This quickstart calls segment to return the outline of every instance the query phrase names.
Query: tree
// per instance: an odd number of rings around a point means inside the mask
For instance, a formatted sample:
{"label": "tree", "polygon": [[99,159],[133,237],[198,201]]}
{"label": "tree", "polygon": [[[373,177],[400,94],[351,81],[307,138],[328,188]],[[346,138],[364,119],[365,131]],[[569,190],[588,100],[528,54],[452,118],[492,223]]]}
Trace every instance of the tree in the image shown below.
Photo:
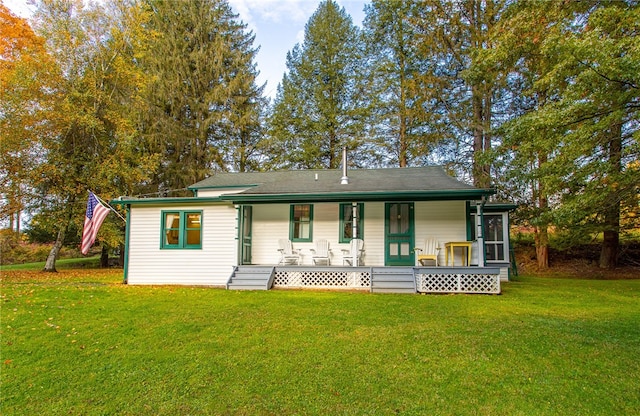
{"label": "tree", "polygon": [[[82,1],[68,0],[48,0],[40,3],[35,16],[38,31],[47,41],[47,50],[54,57],[60,80],[55,87],[56,100],[48,118],[50,128],[47,133],[39,138],[44,151],[44,159],[34,171],[38,180],[33,185],[41,191],[40,209],[57,228],[57,238],[45,265],[45,271],[55,271],[55,259],[72,224],[81,230],[86,206],[87,190],[91,189],[106,198],[125,193],[133,188],[133,184],[144,179],[149,165],[134,152],[136,134],[134,121],[131,117],[131,98],[140,87],[135,81],[141,79],[136,73],[132,52],[133,32],[127,32],[124,21],[134,15],[132,4],[113,1],[84,8]],[[111,241],[117,240],[113,231]]]}
{"label": "tree", "polygon": [[437,0],[415,2],[411,20],[416,27],[416,36],[412,38],[419,55],[429,68],[422,73],[420,81],[426,102],[438,101],[438,106],[430,110],[436,114],[438,132],[444,141],[453,142],[455,148],[465,147],[469,149],[457,163],[470,174],[476,187],[485,188],[491,186],[491,173],[486,153],[493,147],[492,130],[502,121],[495,118],[496,107],[502,89],[498,71],[484,62],[483,51],[492,49],[495,27],[506,5],[507,0],[468,0],[461,2],[444,2]]}
{"label": "tree", "polygon": [[[600,4],[584,13],[585,23],[582,30],[576,32],[573,22],[565,22],[566,29],[562,39],[554,39],[548,53],[560,53],[565,59],[553,71],[567,85],[560,100],[546,107],[541,114],[550,116],[552,123],[567,128],[567,133],[562,142],[563,153],[572,155],[574,160],[555,158],[554,163],[561,161],[567,169],[563,170],[568,186],[562,186],[563,205],[558,212],[558,218],[571,227],[579,224],[581,229],[600,231],[604,235],[599,265],[603,268],[615,268],[617,264],[619,240],[621,202],[633,198],[640,180],[640,171],[631,164],[639,157],[640,75],[640,4],[621,1]],[[571,71],[563,74],[565,68]]]}
{"label": "tree", "polygon": [[146,103],[141,126],[145,138],[144,151],[151,155],[158,154],[160,158],[156,176],[150,185],[150,191],[163,191],[183,188],[205,178],[214,170],[244,170],[251,167],[252,150],[260,136],[260,114],[263,103],[261,96],[263,87],[256,87],[257,72],[253,62],[257,50],[252,47],[254,36],[245,31],[247,26],[239,23],[225,0],[198,0],[179,2],[164,0],[150,0],[145,3],[151,14],[149,28],[155,36],[149,48],[154,51],[143,59],[142,66],[151,80],[144,93]]}
{"label": "tree", "polygon": [[554,86],[536,82],[555,64],[553,55],[543,59],[542,47],[545,39],[550,36],[555,27],[551,23],[573,14],[560,3],[550,2],[539,4],[528,2],[515,2],[508,7],[498,24],[494,48],[483,55],[484,59],[502,72],[502,76],[509,81],[505,86],[511,99],[508,108],[511,119],[506,121],[496,133],[503,138],[501,146],[496,150],[497,156],[494,161],[495,172],[499,172],[500,188],[508,193],[511,199],[517,198],[520,218],[533,227],[538,268],[545,269],[549,267],[549,238],[548,231],[552,221],[549,200],[553,196],[539,176],[539,168],[547,163],[549,156],[553,154],[558,140],[558,131],[551,126],[538,125],[534,128],[526,123],[518,123],[518,118],[543,107],[560,93]]}
{"label": "tree", "polygon": [[37,137],[47,131],[47,123],[43,123],[45,113],[49,110],[51,96],[48,92],[55,83],[54,73],[50,70],[53,63],[44,47],[44,39],[36,35],[26,21],[12,14],[4,5],[0,4],[0,135],[2,139],[2,146],[0,154],[0,189],[2,189],[2,200],[0,207],[0,219],[9,219],[9,227],[19,232],[21,219],[19,214],[29,207],[33,192],[30,186],[30,174],[41,159]]}
{"label": "tree", "polygon": [[640,173],[636,163],[640,149],[639,138],[640,81],[638,77],[640,45],[637,34],[640,28],[640,7],[634,3],[616,1],[596,4],[572,3],[568,13],[557,15],[555,20],[548,22],[545,37],[541,39],[539,73],[532,85],[532,90],[551,92],[533,108],[512,122],[508,128],[520,137],[530,134],[529,140],[540,140],[535,149],[545,146],[544,155],[531,170],[546,193],[557,201],[551,208],[547,217],[558,227],[581,235],[604,234],[599,266],[605,268],[614,268],[617,262],[620,228],[621,206],[636,200]]}
{"label": "tree", "polygon": [[366,101],[369,106],[371,118],[368,123],[372,140],[381,155],[381,159],[386,159],[389,163],[404,167],[416,160],[425,160],[438,136],[430,129],[431,103],[427,102],[417,80],[426,68],[423,61],[418,58],[415,44],[411,40],[415,35],[416,28],[411,21],[411,11],[417,6],[415,2],[398,0],[390,1],[375,0],[369,5],[365,6],[364,34],[367,47],[366,51],[369,64],[366,68],[369,76]]}
{"label": "tree", "polygon": [[[256,85],[258,73],[254,62],[258,49],[253,48],[255,37],[252,33],[245,32],[247,25],[239,25],[233,22],[228,38],[228,48],[233,52],[236,68],[227,68],[231,73],[225,83],[227,97],[225,105],[225,113],[219,122],[211,128],[210,141],[220,143],[224,157],[224,165],[216,168],[241,172],[258,170],[260,158],[259,149],[260,143],[263,138],[263,126],[264,112],[267,106],[267,100],[263,97],[264,85],[260,86]],[[238,19],[234,14],[233,19]]]}
{"label": "tree", "polygon": [[364,157],[362,110],[360,104],[361,88],[358,83],[358,77],[361,49],[358,30],[353,24],[350,16],[332,0],[326,0],[320,4],[305,26],[305,36],[302,44],[297,44],[287,55],[286,65],[288,70],[279,86],[269,121],[269,134],[268,151],[274,155],[270,167],[323,168],[333,169],[339,166],[341,150],[345,146],[353,150],[352,155],[355,164]]}

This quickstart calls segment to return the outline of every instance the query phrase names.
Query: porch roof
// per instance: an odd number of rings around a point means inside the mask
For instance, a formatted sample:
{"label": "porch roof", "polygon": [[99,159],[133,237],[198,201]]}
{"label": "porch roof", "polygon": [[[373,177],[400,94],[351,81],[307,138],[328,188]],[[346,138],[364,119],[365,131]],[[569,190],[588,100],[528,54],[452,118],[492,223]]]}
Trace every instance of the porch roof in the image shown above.
{"label": "porch roof", "polygon": [[237,173],[220,173],[197,183],[188,188],[194,191],[212,189],[231,189],[246,186],[247,190],[220,195],[220,199],[239,203],[299,202],[324,201],[330,202],[347,201],[431,200],[475,200],[496,192],[492,189],[480,189],[460,181],[448,175],[441,166],[371,169],[356,169],[348,171],[349,184],[341,184],[342,170],[298,170],[267,172]]}

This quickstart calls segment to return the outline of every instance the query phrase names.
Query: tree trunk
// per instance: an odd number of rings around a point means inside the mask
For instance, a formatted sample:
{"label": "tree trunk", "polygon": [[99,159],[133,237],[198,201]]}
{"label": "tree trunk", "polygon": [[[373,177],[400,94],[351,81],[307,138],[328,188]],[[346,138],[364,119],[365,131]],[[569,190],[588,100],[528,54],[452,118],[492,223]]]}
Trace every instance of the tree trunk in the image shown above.
{"label": "tree trunk", "polygon": [[491,98],[489,92],[484,92],[482,86],[472,86],[472,93],[473,119],[473,168],[474,186],[481,188],[487,188],[491,187],[490,167],[486,162],[482,160],[486,152],[491,149],[490,131],[489,132],[491,121]]}
{"label": "tree trunk", "polygon": [[124,267],[125,259],[125,246],[124,244],[120,244],[119,257],[119,267]]}
{"label": "tree trunk", "polygon": [[[490,188],[491,182],[490,165],[484,159],[486,154],[491,148],[492,91],[495,87],[492,81],[477,79],[471,81],[473,129],[473,172],[474,186],[481,188]],[[470,5],[471,43],[478,50],[491,49],[490,40],[488,33],[495,23],[496,18],[493,2],[474,1],[467,3]]]}
{"label": "tree trunk", "polygon": [[43,270],[45,272],[57,272],[55,265],[56,260],[63,245],[66,234],[73,215],[73,210],[72,208],[75,202],[75,197],[71,197],[66,204],[67,210],[67,216],[62,226],[59,230],[57,236],[56,241],[50,252],[46,261],[45,266]]}
{"label": "tree trunk", "polygon": [[[539,269],[549,269],[549,247],[548,224],[540,224],[535,227],[535,240],[537,264]],[[541,213],[545,213],[548,209],[548,198],[546,194],[546,189],[541,180],[534,181],[534,188],[537,186],[535,198],[537,201],[538,208]],[[548,160],[547,154],[543,150],[538,153],[538,167],[544,166]]]}
{"label": "tree trunk", "polygon": [[472,127],[473,133],[473,176],[474,186],[481,188],[484,188],[484,179],[482,173],[482,168],[478,160],[483,150],[483,146],[484,142],[483,137],[483,127],[482,118],[483,114],[482,107],[482,98],[481,98],[478,86],[472,86],[472,97],[473,119],[473,123]]}
{"label": "tree trunk", "polygon": [[104,246],[103,244],[101,252],[100,265],[101,268],[108,268],[109,266],[109,261],[108,250],[105,244]]}
{"label": "tree trunk", "polygon": [[407,116],[405,82],[404,56],[401,56],[400,71],[400,83],[399,124],[399,167],[406,167],[408,164],[408,157],[407,153],[408,149],[407,130]]}
{"label": "tree trunk", "polygon": [[615,269],[617,265],[618,257],[619,235],[618,231],[604,231],[604,235],[600,258],[599,263],[599,267],[605,269]]}
{"label": "tree trunk", "polygon": [[399,146],[399,167],[407,167],[408,163],[408,155],[407,157],[408,145],[406,135],[406,119],[403,114],[400,119],[400,123]]}
{"label": "tree trunk", "polygon": [[58,232],[56,240],[47,258],[43,272],[57,272],[55,265],[56,260],[62,247],[65,238],[67,226],[63,226]]}
{"label": "tree trunk", "polygon": [[[604,220],[603,241],[599,263],[599,267],[605,269],[616,269],[618,260],[619,237],[621,206],[620,200],[617,194],[617,188],[613,186],[607,188],[609,192],[608,198],[609,202],[604,212]],[[614,183],[617,181],[622,169],[622,122],[612,125],[611,132],[611,138],[609,144],[609,173],[608,178],[610,182]]]}
{"label": "tree trunk", "polygon": [[539,269],[549,269],[549,247],[548,232],[547,227],[539,227],[535,226],[535,243],[537,264]]}

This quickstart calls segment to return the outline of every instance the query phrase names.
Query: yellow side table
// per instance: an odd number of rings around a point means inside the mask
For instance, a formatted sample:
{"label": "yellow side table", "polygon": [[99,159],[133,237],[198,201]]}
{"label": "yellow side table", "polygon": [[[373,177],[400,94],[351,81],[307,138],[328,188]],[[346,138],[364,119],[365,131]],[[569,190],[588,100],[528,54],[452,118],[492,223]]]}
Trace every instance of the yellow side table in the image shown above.
{"label": "yellow side table", "polygon": [[[466,248],[466,266],[470,266],[471,256],[471,249],[472,241],[459,241],[457,242],[449,242],[445,243],[445,263],[448,267],[449,263],[449,255],[451,256],[452,266],[455,266],[454,248],[458,247],[463,249]],[[463,250],[462,257],[464,263],[465,256]]]}

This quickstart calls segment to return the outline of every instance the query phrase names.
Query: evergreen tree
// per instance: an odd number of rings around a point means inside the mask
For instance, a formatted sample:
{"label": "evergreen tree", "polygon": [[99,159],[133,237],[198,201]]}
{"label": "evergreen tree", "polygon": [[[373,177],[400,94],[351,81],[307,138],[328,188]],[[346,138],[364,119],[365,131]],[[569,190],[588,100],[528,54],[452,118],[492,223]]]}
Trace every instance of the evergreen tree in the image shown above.
{"label": "evergreen tree", "polygon": [[640,29],[640,6],[619,0],[605,3],[573,3],[563,12],[550,13],[541,21],[546,31],[536,39],[540,42],[535,67],[538,71],[529,91],[545,93],[531,109],[507,125],[512,144],[520,138],[521,144],[512,148],[516,160],[525,161],[537,152],[541,155],[528,173],[528,177],[535,177],[544,193],[555,201],[541,216],[558,227],[580,236],[603,233],[603,242],[599,264],[604,268],[614,268],[617,263],[622,206],[637,204],[637,185],[640,181],[640,170],[637,163],[640,150],[638,125],[640,93],[638,71],[640,45],[637,34]]}
{"label": "evergreen tree", "polygon": [[257,50],[252,47],[254,35],[245,32],[246,26],[236,21],[237,17],[224,0],[194,0],[190,1],[148,0],[147,4],[151,13],[150,28],[155,37],[150,46],[152,52],[143,59],[143,66],[150,80],[145,92],[146,106],[143,110],[141,128],[145,135],[145,152],[160,157],[157,175],[148,188],[149,192],[183,188],[205,178],[214,170],[243,170],[251,168],[251,154],[259,137],[262,87],[257,87],[255,83],[257,72],[253,63]]}
{"label": "evergreen tree", "polygon": [[387,164],[405,167],[415,161],[425,161],[436,138],[430,128],[430,106],[417,81],[425,69],[423,61],[417,57],[416,45],[412,42],[416,29],[410,19],[412,10],[418,6],[415,2],[400,0],[387,1],[375,0],[365,8],[364,33],[367,47],[368,75],[367,101],[370,111],[369,127],[371,139],[379,150],[382,159],[386,159]]}
{"label": "evergreen tree", "polygon": [[485,63],[483,52],[492,49],[496,25],[506,5],[507,0],[467,0],[459,2],[446,2],[438,0],[423,0],[415,3],[411,19],[416,26],[416,35],[413,39],[419,55],[428,69],[422,73],[420,81],[424,100],[438,104],[429,110],[434,114],[432,126],[437,127],[442,139],[452,144],[458,167],[472,177],[475,185],[482,188],[491,186],[491,174],[487,153],[493,146],[492,130],[503,121],[496,117],[504,80],[499,77],[500,72]]}
{"label": "evergreen tree", "polygon": [[542,46],[545,39],[551,35],[548,24],[573,14],[558,2],[548,2],[540,4],[529,2],[515,2],[508,7],[498,24],[495,48],[482,55],[488,64],[500,68],[502,75],[509,80],[506,87],[511,100],[507,110],[511,118],[495,133],[503,137],[502,144],[496,150],[496,156],[493,161],[494,170],[501,193],[506,193],[509,199],[519,204],[518,218],[533,228],[538,268],[545,269],[549,267],[549,228],[551,224],[549,200],[553,197],[538,174],[539,167],[545,165],[557,142],[556,132],[552,126],[540,126],[535,130],[512,128],[517,124],[512,121],[543,107],[560,92],[555,87],[536,82],[555,64],[552,56],[542,59]]}
{"label": "evergreen tree", "polygon": [[269,139],[267,152],[274,155],[269,167],[319,168],[337,168],[340,163],[342,146],[352,149],[351,157],[354,163],[362,163],[366,149],[363,142],[363,128],[361,102],[362,91],[358,81],[361,50],[359,31],[353,24],[350,16],[332,0],[322,2],[306,24],[304,42],[295,46],[287,55],[286,65],[288,70],[279,86],[269,121]]}

